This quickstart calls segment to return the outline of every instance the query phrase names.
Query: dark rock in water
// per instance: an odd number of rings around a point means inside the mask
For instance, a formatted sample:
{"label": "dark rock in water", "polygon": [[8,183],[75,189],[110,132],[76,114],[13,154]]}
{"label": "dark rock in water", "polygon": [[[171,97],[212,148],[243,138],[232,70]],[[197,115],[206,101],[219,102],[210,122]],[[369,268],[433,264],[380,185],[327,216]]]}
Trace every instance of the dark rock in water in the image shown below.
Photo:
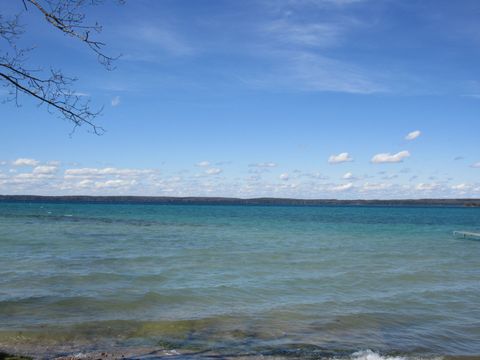
{"label": "dark rock in water", "polygon": [[10,354],[4,352],[0,352],[0,360],[30,360],[33,358],[22,356],[18,356]]}

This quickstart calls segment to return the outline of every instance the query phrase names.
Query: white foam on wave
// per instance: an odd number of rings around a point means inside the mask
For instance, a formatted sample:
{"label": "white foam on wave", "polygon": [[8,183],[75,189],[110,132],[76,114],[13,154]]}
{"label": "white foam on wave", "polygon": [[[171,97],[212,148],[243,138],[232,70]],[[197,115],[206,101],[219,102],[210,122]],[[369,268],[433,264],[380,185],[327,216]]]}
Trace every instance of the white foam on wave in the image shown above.
{"label": "white foam on wave", "polygon": [[[395,356],[384,356],[370,350],[364,350],[353,353],[350,358],[353,360],[410,360],[414,359],[418,360],[420,360],[423,358],[419,357],[415,357]],[[436,358],[430,358],[430,360],[441,360],[441,356]],[[422,359],[426,359],[428,358],[424,358]]]}
{"label": "white foam on wave", "polygon": [[87,358],[87,354],[81,353],[82,352],[74,354],[70,357],[73,359],[85,359]]}

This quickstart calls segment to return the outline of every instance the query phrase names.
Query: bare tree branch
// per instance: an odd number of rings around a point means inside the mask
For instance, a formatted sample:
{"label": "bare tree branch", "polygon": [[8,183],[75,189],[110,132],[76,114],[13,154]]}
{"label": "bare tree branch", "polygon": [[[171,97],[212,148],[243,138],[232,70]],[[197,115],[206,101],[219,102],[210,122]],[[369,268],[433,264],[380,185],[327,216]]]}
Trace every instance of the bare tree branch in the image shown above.
{"label": "bare tree branch", "polygon": [[[97,56],[100,63],[110,70],[112,69],[112,62],[119,58],[109,56],[102,52],[102,48],[106,45],[102,42],[91,39],[90,35],[92,31],[97,33],[101,33],[102,27],[97,23],[90,25],[84,25],[85,17],[84,13],[80,12],[80,9],[85,2],[84,0],[68,1],[55,1],[47,0],[46,2],[52,10],[48,11],[41,5],[39,0],[26,0],[42,13],[47,21],[57,29],[68,35],[76,38],[85,43]],[[99,1],[92,0],[89,2],[93,5],[99,3]]]}
{"label": "bare tree branch", "polygon": [[9,91],[9,96],[5,101],[14,101],[19,106],[19,94],[23,93],[39,101],[39,106],[46,105],[48,110],[56,112],[63,118],[73,123],[74,129],[79,126],[86,125],[91,128],[95,134],[100,135],[105,131],[94,123],[95,118],[101,113],[102,109],[95,111],[91,109],[89,100],[74,90],[73,85],[77,79],[63,75],[61,71],[51,69],[48,73],[39,68],[27,68],[25,64],[27,63],[26,54],[33,49],[18,49],[16,45],[17,40],[24,32],[24,28],[20,23],[20,17],[23,12],[33,8],[40,12],[48,23],[66,35],[78,39],[89,47],[97,56],[99,62],[109,70],[113,69],[112,64],[118,57],[107,56],[103,51],[104,43],[94,39],[91,34],[99,34],[103,28],[97,23],[91,25],[87,24],[83,6],[100,4],[103,0],[20,0],[25,10],[10,18],[0,15],[0,41],[4,40],[9,45],[9,50],[0,50],[0,80]]}

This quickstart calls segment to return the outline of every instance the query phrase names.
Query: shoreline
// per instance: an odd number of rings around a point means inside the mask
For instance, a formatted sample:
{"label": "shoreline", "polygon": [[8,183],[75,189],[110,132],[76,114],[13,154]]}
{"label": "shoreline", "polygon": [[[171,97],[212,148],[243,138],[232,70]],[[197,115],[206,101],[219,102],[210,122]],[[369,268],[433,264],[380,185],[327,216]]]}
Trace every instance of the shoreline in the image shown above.
{"label": "shoreline", "polygon": [[299,350],[295,351],[278,349],[270,351],[256,353],[247,351],[243,352],[216,351],[211,349],[200,350],[172,349],[164,349],[156,347],[124,347],[100,349],[74,349],[69,350],[65,349],[61,351],[53,349],[49,351],[19,351],[5,350],[0,346],[0,360],[38,360],[42,359],[61,360],[147,360],[162,360],[166,359],[179,360],[212,360],[216,359],[227,360],[314,360],[480,360],[480,355],[463,355],[412,353],[401,353],[397,351],[385,352],[364,349],[356,351],[333,351],[329,350],[305,351]]}
{"label": "shoreline", "polygon": [[313,199],[281,198],[270,198],[266,197],[254,198],[207,197],[176,197],[154,196],[88,196],[84,195],[62,196],[22,195],[0,195],[0,203],[60,203],[111,204],[128,204],[189,205],[226,205],[267,206],[411,206],[420,207],[424,206],[439,207],[480,207],[480,198],[449,198],[437,199],[433,198],[415,199]]}

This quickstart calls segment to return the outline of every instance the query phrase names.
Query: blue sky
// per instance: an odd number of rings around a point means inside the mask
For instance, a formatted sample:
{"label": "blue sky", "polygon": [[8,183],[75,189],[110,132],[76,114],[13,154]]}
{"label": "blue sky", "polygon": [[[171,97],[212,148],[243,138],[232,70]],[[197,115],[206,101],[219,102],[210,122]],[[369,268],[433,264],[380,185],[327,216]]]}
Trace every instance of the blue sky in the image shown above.
{"label": "blue sky", "polygon": [[[122,54],[113,72],[106,71],[85,46],[50,29],[32,9],[22,14],[22,21],[28,25],[20,44],[34,47],[28,63],[48,68],[52,65],[78,77],[75,90],[91,100],[96,107],[106,106],[97,122],[107,130],[103,136],[95,136],[80,127],[70,138],[71,126],[24,96],[19,109],[12,103],[1,104],[2,129],[0,133],[0,194],[85,194],[132,195],[347,198],[480,197],[480,30],[478,1],[338,0],[194,0],[130,1],[121,6],[109,1],[87,9],[87,19],[104,24],[100,39],[108,44],[107,53]],[[21,1],[2,3],[2,12],[10,15],[22,9]],[[0,97],[7,93],[0,88]]]}

